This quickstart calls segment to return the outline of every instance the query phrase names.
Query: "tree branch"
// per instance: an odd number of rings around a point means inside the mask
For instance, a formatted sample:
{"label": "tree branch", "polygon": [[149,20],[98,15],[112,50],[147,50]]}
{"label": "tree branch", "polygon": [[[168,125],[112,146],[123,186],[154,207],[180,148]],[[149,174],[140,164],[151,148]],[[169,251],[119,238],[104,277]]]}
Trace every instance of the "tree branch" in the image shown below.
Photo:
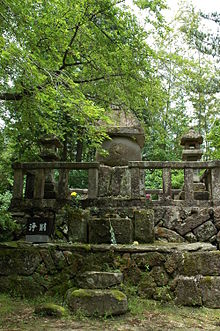
{"label": "tree branch", "polygon": [[121,77],[126,75],[123,74],[114,74],[112,75],[104,76],[93,78],[82,80],[73,80],[74,83],[80,83],[78,84],[93,82],[93,81],[97,81],[107,79],[113,77]]}
{"label": "tree branch", "polygon": [[18,101],[22,99],[24,95],[25,94],[19,93],[9,93],[5,92],[7,93],[0,93],[0,100],[9,101]]}
{"label": "tree branch", "polygon": [[78,24],[75,29],[75,31],[71,39],[67,48],[64,53],[62,66],[60,67],[58,71],[59,71],[63,70],[66,66],[66,60],[69,50],[73,43],[75,38],[76,38],[76,36],[80,26],[80,24]]}

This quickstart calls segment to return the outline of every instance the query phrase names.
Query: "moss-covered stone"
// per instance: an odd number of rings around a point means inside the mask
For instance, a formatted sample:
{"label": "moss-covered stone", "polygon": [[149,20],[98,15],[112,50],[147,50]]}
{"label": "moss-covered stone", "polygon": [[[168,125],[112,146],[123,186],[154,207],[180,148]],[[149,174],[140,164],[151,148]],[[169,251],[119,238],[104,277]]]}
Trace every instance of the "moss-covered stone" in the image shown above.
{"label": "moss-covered stone", "polygon": [[51,303],[44,303],[46,304],[42,304],[39,306],[35,307],[35,309],[34,313],[41,316],[47,316],[60,317],[58,318],[63,317],[67,315],[67,312],[64,307]]}
{"label": "moss-covered stone", "polygon": [[79,310],[89,316],[96,315],[102,316],[111,315],[116,315],[125,313],[127,310],[127,299],[126,295],[121,292],[117,290],[101,290],[81,289],[75,290],[71,289],[67,291],[66,300],[69,309],[75,313]]}
{"label": "moss-covered stone", "polygon": [[98,289],[103,289],[118,285],[123,282],[123,277],[122,273],[118,272],[105,272],[89,271],[82,274],[77,277],[77,283],[79,287],[83,288],[87,288],[94,289],[94,288]]}
{"label": "moss-covered stone", "polygon": [[23,249],[4,249],[0,250],[0,275],[11,275],[15,274],[20,275],[31,275],[37,268],[42,260],[42,259],[38,251],[37,251],[33,248],[27,248]]}
{"label": "moss-covered stone", "polygon": [[134,214],[134,239],[141,243],[153,243],[154,241],[154,213],[153,209],[145,209],[143,210],[136,210]]}
{"label": "moss-covered stone", "polygon": [[118,301],[122,301],[127,299],[125,294],[122,292],[118,290],[114,289],[110,291],[112,292],[111,293]]}

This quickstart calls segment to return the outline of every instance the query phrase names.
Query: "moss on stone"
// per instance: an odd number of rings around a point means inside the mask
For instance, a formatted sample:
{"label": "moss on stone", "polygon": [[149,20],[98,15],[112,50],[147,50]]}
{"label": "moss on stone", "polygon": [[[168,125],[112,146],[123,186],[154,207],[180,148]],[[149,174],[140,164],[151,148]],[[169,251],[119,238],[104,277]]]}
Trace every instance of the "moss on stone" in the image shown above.
{"label": "moss on stone", "polygon": [[118,290],[111,290],[111,293],[114,298],[117,298],[115,299],[119,301],[126,300],[126,295],[122,292]]}
{"label": "moss on stone", "polygon": [[92,297],[93,295],[93,291],[88,289],[79,289],[77,290],[73,290],[71,294],[71,296],[76,297]]}
{"label": "moss on stone", "polygon": [[35,310],[35,314],[37,314],[43,316],[50,316],[59,317],[63,317],[67,315],[67,313],[64,307],[57,305],[53,303],[44,303],[46,304],[41,304],[41,305],[36,307]]}

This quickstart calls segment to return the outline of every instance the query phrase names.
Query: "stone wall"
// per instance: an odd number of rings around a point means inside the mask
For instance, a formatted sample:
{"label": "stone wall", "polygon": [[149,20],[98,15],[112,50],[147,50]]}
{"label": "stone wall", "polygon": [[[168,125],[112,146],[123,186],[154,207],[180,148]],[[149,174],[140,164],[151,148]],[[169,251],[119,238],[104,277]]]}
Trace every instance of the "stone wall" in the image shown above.
{"label": "stone wall", "polygon": [[41,244],[35,245],[22,242],[0,244],[0,292],[25,297],[33,297],[46,293],[52,295],[58,295],[65,296],[67,289],[79,286],[77,280],[79,275],[87,271],[112,271],[119,270],[123,273],[124,283],[120,285],[128,293],[130,288],[136,295],[151,299],[166,301],[172,300],[179,304],[193,306],[205,306],[213,308],[220,308],[220,252],[213,246],[207,243],[175,244],[170,243],[164,244],[134,245],[113,245],[53,244]]}
{"label": "stone wall", "polygon": [[157,206],[159,207],[154,208],[155,218],[155,235],[156,239],[165,240],[172,242],[210,242],[219,247],[220,239],[220,207],[211,208],[193,207],[178,207],[174,206],[170,207],[161,207]]}
{"label": "stone wall", "polygon": [[[105,207],[103,204],[102,208],[89,208],[83,211],[78,210],[74,211],[73,210],[64,208],[57,216],[56,225],[61,234],[66,231],[66,241],[89,243],[111,243],[111,226],[115,234],[116,242],[124,244],[136,241],[140,243],[151,243],[155,239],[164,242],[174,242],[178,243],[187,242],[191,243],[196,242],[209,242],[219,248],[220,240],[220,207],[213,208],[164,206],[146,206],[143,210],[143,206],[139,207]],[[65,235],[59,239],[65,239]]]}

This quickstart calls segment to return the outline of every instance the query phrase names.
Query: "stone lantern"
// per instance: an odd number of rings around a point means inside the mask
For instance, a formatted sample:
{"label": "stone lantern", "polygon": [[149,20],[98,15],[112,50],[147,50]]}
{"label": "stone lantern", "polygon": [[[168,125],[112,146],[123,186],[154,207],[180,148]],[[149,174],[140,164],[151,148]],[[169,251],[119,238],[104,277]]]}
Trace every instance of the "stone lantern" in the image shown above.
{"label": "stone lantern", "polygon": [[[203,153],[201,149],[200,148],[203,141],[203,137],[198,133],[195,132],[193,128],[191,128],[188,133],[184,134],[181,139],[181,143],[180,143],[183,147],[182,156],[182,160],[185,161],[199,161],[201,158]],[[199,182],[199,172],[196,168],[194,171],[193,181],[195,182]]]}
{"label": "stone lantern", "polygon": [[[62,147],[62,145],[60,141],[56,136],[52,134],[48,134],[39,139],[39,142],[41,146],[41,152],[40,156],[44,162],[54,162],[58,160],[59,160],[58,151],[58,149]],[[47,170],[46,178],[45,181],[44,198],[49,199],[55,199],[56,197],[56,187],[54,179],[54,170]]]}
{"label": "stone lantern", "polygon": [[57,160],[59,160],[58,151],[58,149],[62,147],[62,145],[60,141],[56,136],[52,134],[48,134],[39,139],[39,141],[41,148],[41,153],[40,155],[44,162],[53,162]]}

